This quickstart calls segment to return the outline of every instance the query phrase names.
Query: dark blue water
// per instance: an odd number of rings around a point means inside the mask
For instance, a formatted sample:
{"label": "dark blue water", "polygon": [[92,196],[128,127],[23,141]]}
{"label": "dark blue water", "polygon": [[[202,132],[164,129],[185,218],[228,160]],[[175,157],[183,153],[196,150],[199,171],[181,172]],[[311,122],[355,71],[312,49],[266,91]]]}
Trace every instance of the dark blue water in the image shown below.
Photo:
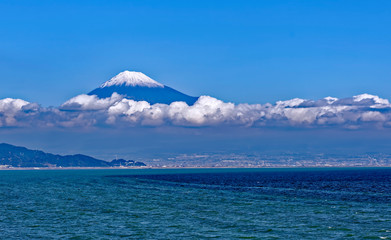
{"label": "dark blue water", "polygon": [[55,238],[74,239],[201,239],[211,238],[232,239],[383,239],[391,238],[391,169],[184,169],[170,170],[147,169],[143,170],[75,170],[53,171],[0,171],[0,239],[51,239]]}
{"label": "dark blue water", "polygon": [[132,175],[128,176],[117,176],[120,177],[136,177],[142,179],[146,179],[164,181],[177,183],[181,186],[212,189],[222,189],[234,191],[242,191],[265,194],[310,198],[315,198],[335,200],[364,201],[370,202],[391,203],[391,169],[370,169],[314,169],[310,170],[306,169],[271,169],[259,171],[247,169],[240,172],[227,172],[195,173],[146,175],[136,176]]}

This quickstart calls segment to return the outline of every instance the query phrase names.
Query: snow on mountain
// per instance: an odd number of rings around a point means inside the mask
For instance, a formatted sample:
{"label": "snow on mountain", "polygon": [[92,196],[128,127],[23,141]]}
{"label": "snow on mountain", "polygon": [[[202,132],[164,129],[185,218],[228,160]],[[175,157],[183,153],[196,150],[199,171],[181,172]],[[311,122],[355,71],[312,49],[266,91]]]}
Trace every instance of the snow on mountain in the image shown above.
{"label": "snow on mountain", "polygon": [[124,71],[104,83],[99,87],[102,88],[113,86],[122,86],[122,85],[135,87],[136,86],[153,88],[156,87],[162,88],[165,86],[164,85],[150,78],[144,74],[140,72],[130,71]]}
{"label": "snow on mountain", "polygon": [[164,85],[150,78],[144,74],[140,72],[129,71],[125,71],[120,73],[89,93],[87,95],[96,95],[100,99],[111,97],[114,92],[128,99],[136,101],[145,101],[151,104],[159,103],[166,104],[170,104],[177,101],[185,102],[189,105],[193,105],[197,101],[198,97],[192,97],[182,93],[174,89]]}

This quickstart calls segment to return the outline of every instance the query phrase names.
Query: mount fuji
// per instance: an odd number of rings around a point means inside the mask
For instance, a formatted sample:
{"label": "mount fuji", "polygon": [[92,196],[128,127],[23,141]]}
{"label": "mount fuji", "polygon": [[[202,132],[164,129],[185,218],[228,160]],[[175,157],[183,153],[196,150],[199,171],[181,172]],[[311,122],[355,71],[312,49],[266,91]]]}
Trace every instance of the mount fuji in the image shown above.
{"label": "mount fuji", "polygon": [[106,98],[111,96],[115,92],[122,95],[126,98],[131,99],[137,101],[146,101],[152,104],[158,103],[169,104],[176,101],[181,101],[185,102],[189,105],[193,105],[197,101],[198,97],[189,96],[174,89],[164,85],[150,78],[144,74],[140,72],[128,71],[124,71],[104,83],[99,87],[87,94],[90,95],[95,95],[99,98]]}

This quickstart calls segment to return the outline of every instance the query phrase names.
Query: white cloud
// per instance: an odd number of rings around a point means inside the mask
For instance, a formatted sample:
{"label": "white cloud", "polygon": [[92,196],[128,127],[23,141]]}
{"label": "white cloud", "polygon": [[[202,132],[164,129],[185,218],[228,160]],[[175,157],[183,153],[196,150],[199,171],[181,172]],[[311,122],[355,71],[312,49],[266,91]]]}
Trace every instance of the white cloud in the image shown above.
{"label": "white cloud", "polygon": [[66,101],[62,106],[61,104],[61,109],[66,110],[99,110],[106,109],[117,102],[123,98],[119,95],[120,94],[114,93],[110,98],[100,99],[95,95],[90,95],[82,94],[70,99],[70,100]]}
{"label": "white cloud", "polygon": [[388,100],[374,95],[364,94],[342,99],[328,97],[317,100],[309,100],[297,98],[285,101],[279,101],[274,104],[236,104],[225,102],[209,96],[201,96],[194,105],[189,106],[184,102],[174,102],[169,105],[165,104],[153,104],[143,101],[136,101],[124,98],[115,93],[110,97],[102,99],[88,95],[79,95],[67,101],[58,108],[44,108],[35,103],[31,103],[18,99],[6,99],[0,100],[0,127],[15,126],[63,127],[110,126],[115,127],[156,126],[166,125],[177,126],[233,126],[256,127],[330,127],[357,128],[374,126],[375,127],[391,127],[391,106]]}
{"label": "white cloud", "polygon": [[380,122],[384,122],[386,119],[386,117],[382,114],[380,112],[368,111],[367,112],[363,112],[361,115],[361,120],[364,121],[368,122],[369,121]]}
{"label": "white cloud", "polygon": [[21,111],[23,107],[30,104],[29,102],[20,99],[16,99],[7,98],[0,100],[0,127],[5,126],[17,126],[18,122],[15,118],[16,115]]}
{"label": "white cloud", "polygon": [[387,106],[391,105],[387,99],[383,99],[377,96],[368,94],[362,94],[353,97],[353,101],[358,102],[360,102],[366,100],[371,100],[376,104]]}

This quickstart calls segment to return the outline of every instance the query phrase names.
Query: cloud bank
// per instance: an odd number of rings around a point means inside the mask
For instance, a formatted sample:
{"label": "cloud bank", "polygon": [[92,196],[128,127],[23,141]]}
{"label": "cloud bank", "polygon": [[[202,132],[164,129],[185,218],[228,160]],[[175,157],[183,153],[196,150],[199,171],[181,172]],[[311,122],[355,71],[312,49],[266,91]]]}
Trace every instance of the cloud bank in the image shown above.
{"label": "cloud bank", "polygon": [[145,101],[133,101],[115,93],[110,98],[99,99],[96,95],[79,95],[67,101],[59,107],[44,108],[36,103],[32,103],[19,99],[8,98],[0,100],[0,127],[103,127],[170,126],[200,127],[207,126],[252,127],[302,127],[306,128],[323,127],[337,127],[353,129],[367,127],[386,128],[391,127],[391,105],[388,100],[374,95],[366,94],[340,99],[329,97],[317,100],[310,100],[297,98],[285,101],[279,101],[273,104],[236,104],[225,102],[209,96],[201,96],[195,104],[190,106],[183,102],[174,102],[169,105],[165,104],[151,104]]}

